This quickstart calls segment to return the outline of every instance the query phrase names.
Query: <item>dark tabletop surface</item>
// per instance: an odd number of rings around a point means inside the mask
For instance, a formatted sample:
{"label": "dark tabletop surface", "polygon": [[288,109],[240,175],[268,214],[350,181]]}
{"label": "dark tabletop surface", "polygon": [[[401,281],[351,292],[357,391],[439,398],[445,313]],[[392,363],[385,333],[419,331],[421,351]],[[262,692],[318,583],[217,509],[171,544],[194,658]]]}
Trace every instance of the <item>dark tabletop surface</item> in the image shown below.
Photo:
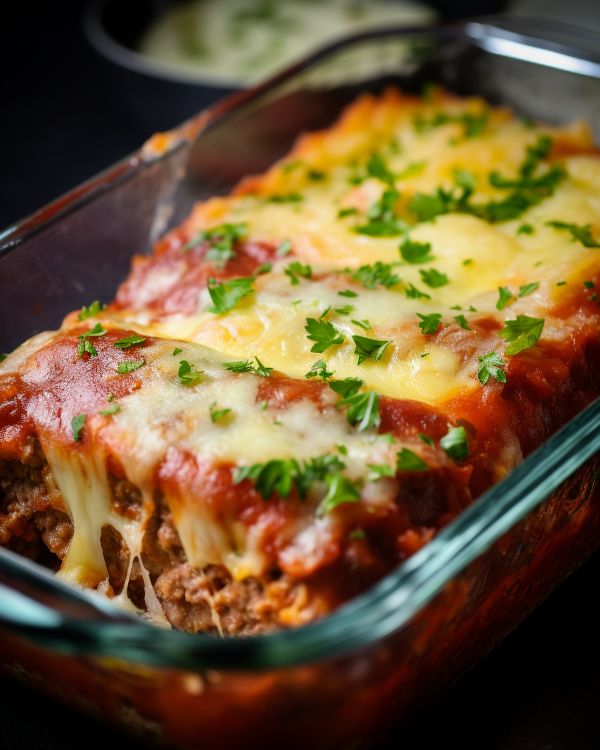
{"label": "dark tabletop surface", "polygon": [[[134,84],[124,88],[127,76],[103,60],[90,48],[81,31],[81,1],[63,0],[46,4],[37,13],[33,4],[13,4],[12,17],[4,21],[0,46],[2,105],[0,158],[2,179],[0,207],[0,229],[132,151],[155,130],[167,128],[206,105],[215,94],[199,90],[196,100],[174,101]],[[600,747],[599,617],[594,606],[600,595],[600,558],[597,554],[491,655],[422,718],[426,719],[391,747],[407,746],[476,748],[480,750],[593,750]],[[70,711],[0,676],[0,748],[15,750],[92,750],[120,745],[120,732]],[[142,744],[129,743],[131,750]]]}

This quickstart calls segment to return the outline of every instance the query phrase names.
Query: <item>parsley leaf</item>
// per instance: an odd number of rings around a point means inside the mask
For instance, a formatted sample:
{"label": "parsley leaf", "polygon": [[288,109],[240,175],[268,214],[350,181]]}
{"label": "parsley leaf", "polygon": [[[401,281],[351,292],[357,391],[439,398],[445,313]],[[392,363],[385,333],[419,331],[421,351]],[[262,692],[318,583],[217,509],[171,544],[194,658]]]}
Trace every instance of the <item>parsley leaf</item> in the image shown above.
{"label": "parsley leaf", "polygon": [[308,334],[307,338],[312,341],[316,342],[311,349],[312,352],[322,353],[331,346],[338,345],[344,343],[344,337],[329,321],[319,320],[312,318],[307,318],[306,323],[305,330]]}
{"label": "parsley leaf", "polygon": [[355,309],[353,305],[347,305],[338,308],[334,308],[334,312],[340,315],[347,315],[351,314],[354,310]]}
{"label": "parsley leaf", "polygon": [[325,479],[328,490],[326,495],[321,502],[316,513],[321,516],[329,512],[339,505],[347,503],[355,503],[360,501],[360,492],[353,482],[339,473],[329,474]]}
{"label": "parsley leaf", "polygon": [[78,341],[77,354],[78,358],[82,358],[85,353],[89,354],[92,357],[98,356],[98,352],[92,342],[87,339],[81,339]]}
{"label": "parsley leaf", "polygon": [[270,367],[267,367],[261,362],[257,356],[255,356],[256,365],[255,372],[262,377],[269,377],[274,369]]}
{"label": "parsley leaf", "polygon": [[113,346],[120,349],[126,349],[132,346],[141,344],[146,341],[145,337],[133,334],[127,337],[122,338],[114,342]]}
{"label": "parsley leaf", "polygon": [[518,315],[515,320],[506,320],[503,328],[499,333],[500,336],[510,343],[506,348],[506,354],[513,355],[533,346],[536,344],[540,337],[544,326],[545,320],[531,317],[524,315]]}
{"label": "parsley leaf", "polygon": [[254,291],[252,285],[254,281],[254,277],[245,277],[219,283],[214,278],[208,279],[208,289],[213,305],[208,310],[215,313],[222,314],[231,311],[241,299],[249,295]]}
{"label": "parsley leaf", "polygon": [[571,235],[574,241],[578,241],[586,247],[595,248],[600,247],[600,243],[592,237],[591,224],[581,225],[559,221],[551,221],[546,223],[547,225],[560,230],[568,231]]}
{"label": "parsley leaf", "polygon": [[278,194],[272,195],[266,198],[266,201],[272,203],[298,203],[303,201],[303,196],[296,192],[285,194]]}
{"label": "parsley leaf", "polygon": [[213,424],[218,422],[231,413],[231,408],[227,408],[219,409],[216,408],[216,402],[213,402],[209,407],[210,418]]}
{"label": "parsley leaf", "polygon": [[370,330],[372,327],[371,323],[366,319],[362,320],[356,319],[352,319],[351,322],[366,331]]}
{"label": "parsley leaf", "polygon": [[313,363],[313,364],[309,370],[305,375],[306,380],[307,379],[319,377],[324,381],[328,380],[330,378],[334,376],[334,372],[327,370],[327,365],[325,360],[320,359]]}
{"label": "parsley leaf", "polygon": [[460,315],[454,316],[454,318],[455,322],[462,328],[465,330],[472,330],[468,324],[468,322],[463,314],[458,314]]}
{"label": "parsley leaf", "polygon": [[463,426],[450,428],[448,432],[440,441],[440,445],[446,454],[454,461],[459,461],[468,457],[469,453],[469,448],[466,430]]}
{"label": "parsley leaf", "polygon": [[524,223],[519,226],[517,230],[517,234],[520,235],[531,235],[534,233],[534,229],[533,225],[526,223]]}
{"label": "parsley leaf", "polygon": [[185,386],[194,386],[201,382],[204,374],[202,370],[197,369],[195,365],[191,364],[185,360],[180,361],[177,376],[181,384]]}
{"label": "parsley leaf", "polygon": [[93,328],[86,332],[82,334],[77,338],[84,339],[90,337],[96,337],[105,335],[107,333],[107,329],[104,328],[101,323],[97,323]]}
{"label": "parsley leaf", "polygon": [[393,467],[387,464],[367,464],[369,471],[368,477],[367,477],[369,481],[376,481],[384,477],[394,476],[395,472]]}
{"label": "parsley leaf", "polygon": [[348,297],[349,298],[354,298],[360,296],[355,291],[348,289],[340,291],[336,293],[340,296]]}
{"label": "parsley leaf", "polygon": [[407,227],[406,223],[397,217],[395,211],[400,195],[395,189],[388,189],[382,194],[381,198],[372,205],[367,213],[368,223],[354,227],[354,231],[360,234],[364,234],[370,236],[397,236],[402,234],[406,231]]}
{"label": "parsley leaf", "polygon": [[172,352],[172,356],[175,356],[183,352],[183,349],[179,347],[175,347]]}
{"label": "parsley leaf", "polygon": [[359,424],[359,431],[378,426],[380,421],[379,414],[379,395],[373,392],[358,393],[364,381],[356,378],[347,378],[340,381],[331,381],[328,386],[343,398],[336,403],[339,408],[348,407],[347,419],[351,425]]}
{"label": "parsley leaf", "polygon": [[120,412],[121,408],[119,402],[114,402],[105,409],[97,411],[97,413],[104,416],[110,416]]}
{"label": "parsley leaf", "polygon": [[447,275],[432,268],[433,269],[420,269],[419,272],[423,282],[432,288],[438,288],[449,283],[449,280]]}
{"label": "parsley leaf", "polygon": [[355,353],[357,356],[357,364],[359,365],[369,358],[379,362],[382,359],[386,349],[392,342],[388,340],[379,340],[353,334],[352,338],[355,344]]}
{"label": "parsley leaf", "polygon": [[491,377],[502,383],[506,383],[506,375],[502,368],[508,364],[495,352],[489,352],[489,353],[479,356],[478,360],[480,364],[477,375],[479,382],[485,386]]}
{"label": "parsley leaf", "polygon": [[235,241],[245,238],[247,231],[247,225],[242,223],[235,224],[229,223],[224,224],[198,232],[194,237],[182,246],[181,250],[186,251],[190,250],[208,241],[210,246],[204,257],[208,260],[214,261],[218,267],[222,267],[225,263],[236,255],[233,248]]}
{"label": "parsley leaf", "polygon": [[521,285],[519,289],[518,296],[520,298],[524,297],[532,293],[537,290],[539,286],[539,282],[532,282],[527,284]]}
{"label": "parsley leaf", "polygon": [[91,317],[94,317],[100,313],[104,307],[98,300],[94,300],[89,306],[83,306],[81,310],[78,315],[78,319],[81,321],[85,320]]}
{"label": "parsley leaf", "polygon": [[311,279],[312,275],[312,270],[311,266],[307,264],[303,264],[298,261],[294,261],[285,267],[284,272],[290,279],[291,285],[298,285],[299,281],[298,277],[302,277],[306,279]]}
{"label": "parsley leaf", "polygon": [[258,357],[255,357],[256,365],[250,360],[235,361],[223,363],[223,368],[237,374],[246,373],[250,373],[257,374],[263,377],[269,377],[273,370],[273,368],[267,367],[260,361]]}
{"label": "parsley leaf", "polygon": [[140,368],[146,364],[144,358],[139,360],[124,361],[118,364],[116,371],[119,374],[127,374],[132,372]]}
{"label": "parsley leaf", "polygon": [[254,372],[254,366],[252,360],[244,360],[240,361],[235,361],[223,363],[223,368],[232,372],[237,373]]}
{"label": "parsley leaf", "polygon": [[438,313],[425,314],[417,313],[417,317],[421,318],[421,322],[418,325],[423,334],[435,334],[441,322],[442,315]]}
{"label": "parsley leaf", "polygon": [[[366,288],[372,289],[379,285],[390,288],[401,282],[400,277],[393,273],[394,264],[377,261],[372,265],[365,264],[354,271],[350,271],[351,278],[355,281],[360,283]],[[343,296],[351,296],[347,294]]]}
{"label": "parsley leaf", "polygon": [[402,259],[406,262],[413,264],[428,262],[434,259],[430,256],[431,247],[431,243],[422,243],[410,240],[408,237],[399,248]]}
{"label": "parsley leaf", "polygon": [[392,188],[394,188],[395,176],[389,169],[383,158],[379,153],[375,152],[370,157],[367,163],[367,176],[378,179],[387,184]]}
{"label": "parsley leaf", "polygon": [[411,282],[405,289],[405,294],[407,298],[414,299],[431,299],[431,296],[427,293],[420,290],[415,286]]}
{"label": "parsley leaf", "polygon": [[278,246],[276,252],[277,257],[284,257],[290,253],[293,248],[292,243],[290,239],[284,239]]}
{"label": "parsley leaf", "polygon": [[499,297],[496,303],[496,308],[499,310],[503,310],[511,299],[513,299],[513,295],[508,287],[498,287]]}
{"label": "parsley leaf", "polygon": [[72,417],[71,421],[71,425],[73,438],[75,442],[79,442],[82,438],[82,431],[85,424],[86,418],[86,413],[82,413]]}
{"label": "parsley leaf", "polygon": [[403,447],[396,455],[397,460],[396,467],[398,471],[409,472],[418,472],[427,471],[429,468],[428,464],[424,461],[415,453],[411,450]]}

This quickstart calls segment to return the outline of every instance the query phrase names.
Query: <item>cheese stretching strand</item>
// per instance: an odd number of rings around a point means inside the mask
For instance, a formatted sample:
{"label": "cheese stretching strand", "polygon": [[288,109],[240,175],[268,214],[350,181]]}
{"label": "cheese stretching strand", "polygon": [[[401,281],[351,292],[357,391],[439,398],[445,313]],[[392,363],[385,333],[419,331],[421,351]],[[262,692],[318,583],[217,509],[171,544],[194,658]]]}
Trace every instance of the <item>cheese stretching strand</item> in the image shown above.
{"label": "cheese stretching strand", "polygon": [[34,337],[0,363],[0,542],[54,568],[66,580],[96,589],[159,623],[195,632],[249,634],[303,624],[322,616],[372,584],[418,548],[600,392],[596,371],[600,358],[600,162],[587,125],[579,122],[560,128],[522,122],[506,110],[439,92],[422,99],[390,90],[379,96],[362,96],[326,131],[302,136],[290,154],[262,175],[244,180],[229,196],[204,201],[147,256],[138,256],[112,304],[93,303],[67,316],[60,330]]}

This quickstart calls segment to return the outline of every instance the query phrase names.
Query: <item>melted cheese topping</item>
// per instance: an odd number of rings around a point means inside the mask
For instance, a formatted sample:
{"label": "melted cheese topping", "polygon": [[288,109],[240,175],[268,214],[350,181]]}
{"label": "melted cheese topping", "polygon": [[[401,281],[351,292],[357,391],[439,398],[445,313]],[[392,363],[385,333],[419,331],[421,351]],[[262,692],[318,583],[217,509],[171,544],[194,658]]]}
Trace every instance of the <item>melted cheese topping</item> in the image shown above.
{"label": "melted cheese topping", "polygon": [[[546,132],[574,150],[591,149],[589,131],[579,123],[561,130],[528,126],[478,100],[459,100],[442,96],[425,103],[391,93],[379,99],[361,98],[331,130],[304,137],[291,154],[261,177],[247,180],[229,197],[212,199],[198,206],[184,227],[187,237],[224,223],[245,224],[248,240],[275,245],[291,240],[292,252],[254,279],[254,292],[225,314],[211,313],[208,289],[198,287],[196,311],[189,315],[154,310],[152,302],[182,282],[177,267],[151,267],[139,289],[136,310],[111,308],[100,316],[104,325],[131,329],[160,340],[144,349],[144,383],[120,401],[120,411],[109,418],[89,414],[87,424],[89,449],[70,452],[45,436],[42,445],[76,531],[60,575],[81,583],[103,580],[107,574],[99,538],[103,525],[110,524],[122,534],[133,558],[140,559],[144,523],[127,522],[113,510],[105,456],[115,455],[130,481],[142,491],[145,508],[151,509],[157,473],[174,451],[210,466],[249,466],[275,459],[304,460],[334,453],[344,445],[345,477],[365,481],[371,465],[393,465],[400,446],[380,440],[373,428],[360,433],[335,406],[337,397],[326,387],[319,403],[306,397],[278,409],[260,400],[260,376],[227,372],[223,362],[259,358],[266,366],[301,380],[317,359],[324,359],[337,378],[356,377],[379,394],[437,405],[482,387],[477,378],[479,355],[505,348],[497,333],[506,320],[521,315],[545,318],[544,339],[570,336],[569,325],[552,319],[552,310],[599,267],[598,251],[574,240],[570,233],[547,225],[554,220],[588,227],[597,238],[600,212],[600,162],[595,156],[570,156],[562,161],[566,174],[553,191],[512,220],[492,223],[465,213],[449,213],[418,223],[409,211],[412,196],[456,189],[456,170],[468,170],[475,205],[504,199],[508,192],[489,183],[492,170],[515,179],[530,147]],[[185,552],[191,565],[224,564],[238,579],[263,573],[266,526],[262,519],[251,525],[212,502],[207,488],[182,481],[167,498]],[[313,569],[335,530],[334,517],[315,518],[314,508],[326,491],[322,482],[302,512],[282,522],[280,563],[285,570]],[[390,184],[365,170],[375,150],[395,177],[397,217],[408,224],[406,234],[390,237],[358,233]],[[376,513],[393,503],[398,489],[394,478],[362,482],[361,497],[367,512]],[[343,336],[344,342],[315,353],[305,331],[307,319],[324,317]],[[354,274],[362,265],[388,262],[401,281],[391,287],[366,288]],[[381,360],[358,363],[352,336],[359,335],[391,342]],[[405,263],[398,248],[406,238],[431,245],[430,258],[421,263]],[[445,335],[425,336],[419,328],[420,315],[441,314]],[[199,384],[186,387],[177,376],[181,359],[203,372]],[[284,270],[294,260],[311,266],[311,275],[293,284]],[[142,564],[149,612],[161,610]],[[432,268],[447,277],[447,283],[431,287],[425,281]],[[481,130],[469,136],[465,130],[467,118],[484,117]],[[499,287],[508,287],[513,295],[503,310],[497,307]],[[415,128],[415,117],[430,123],[442,112],[450,121]],[[212,421],[212,408],[231,410],[225,419]],[[19,366],[31,352],[31,346],[12,358]],[[464,314],[471,331],[462,331],[455,317]],[[519,287],[536,283],[534,291],[519,297]],[[426,296],[411,299],[406,292],[415,286]],[[421,454],[424,446],[416,440],[409,448]],[[65,321],[65,329],[78,322],[71,317]],[[339,217],[345,208],[356,212]]]}

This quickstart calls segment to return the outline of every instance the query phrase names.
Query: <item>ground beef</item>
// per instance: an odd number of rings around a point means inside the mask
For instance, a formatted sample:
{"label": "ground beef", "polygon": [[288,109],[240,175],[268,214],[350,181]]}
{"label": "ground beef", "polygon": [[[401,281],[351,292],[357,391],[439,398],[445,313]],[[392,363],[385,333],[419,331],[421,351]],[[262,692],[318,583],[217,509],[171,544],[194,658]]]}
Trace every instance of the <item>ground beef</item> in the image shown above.
{"label": "ground beef", "polygon": [[[302,587],[273,571],[269,582],[250,578],[235,582],[224,566],[210,565],[200,570],[189,565],[165,498],[156,492],[153,513],[146,523],[141,552],[142,564],[147,571],[165,615],[174,628],[194,633],[205,632],[224,635],[251,634],[270,631],[282,626],[279,616],[282,609],[294,606],[303,596]],[[49,468],[36,438],[29,438],[20,461],[0,461],[0,544],[56,570],[67,553],[74,527],[64,507],[63,497],[52,481]],[[106,524],[101,533],[101,543],[108,573],[108,594],[122,593],[129,569],[130,551],[122,537],[112,526]],[[142,495],[137,487],[125,479],[109,474],[115,511],[133,521],[142,518]],[[140,561],[136,559],[132,563],[127,590],[128,598],[140,609],[145,609],[145,590]]]}

